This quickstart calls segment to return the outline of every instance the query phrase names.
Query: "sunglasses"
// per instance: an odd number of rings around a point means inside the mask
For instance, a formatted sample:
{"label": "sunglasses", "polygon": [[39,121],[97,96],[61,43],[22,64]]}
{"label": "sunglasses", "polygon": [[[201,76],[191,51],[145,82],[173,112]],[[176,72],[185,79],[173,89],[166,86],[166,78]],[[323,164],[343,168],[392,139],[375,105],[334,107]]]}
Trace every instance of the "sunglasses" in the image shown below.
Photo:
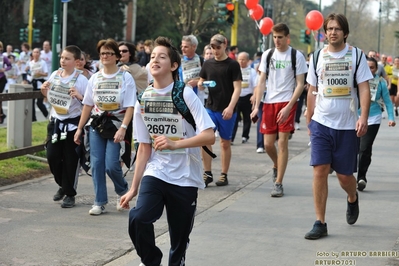
{"label": "sunglasses", "polygon": [[104,57],[105,56],[112,56],[116,54],[112,52],[102,52],[101,51],[100,56]]}
{"label": "sunglasses", "polygon": [[126,49],[125,49],[123,50],[119,50],[120,53],[126,53],[130,51]]}

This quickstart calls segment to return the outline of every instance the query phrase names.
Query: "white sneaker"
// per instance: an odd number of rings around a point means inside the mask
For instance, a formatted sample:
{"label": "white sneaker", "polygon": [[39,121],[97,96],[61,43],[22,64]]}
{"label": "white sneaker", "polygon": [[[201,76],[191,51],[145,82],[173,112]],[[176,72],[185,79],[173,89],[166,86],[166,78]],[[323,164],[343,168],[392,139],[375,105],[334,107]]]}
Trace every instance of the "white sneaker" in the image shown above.
{"label": "white sneaker", "polygon": [[116,207],[117,211],[122,211],[125,210],[121,207],[120,202],[121,196],[117,195],[116,203]]}
{"label": "white sneaker", "polygon": [[256,151],[258,153],[264,153],[265,152],[263,148],[259,147]]}
{"label": "white sneaker", "polygon": [[106,212],[105,207],[106,206],[100,206],[94,205],[93,204],[92,209],[89,210],[89,214],[92,215],[99,215]]}
{"label": "white sneaker", "polygon": [[300,130],[300,124],[296,122],[295,123],[295,128],[296,130]]}

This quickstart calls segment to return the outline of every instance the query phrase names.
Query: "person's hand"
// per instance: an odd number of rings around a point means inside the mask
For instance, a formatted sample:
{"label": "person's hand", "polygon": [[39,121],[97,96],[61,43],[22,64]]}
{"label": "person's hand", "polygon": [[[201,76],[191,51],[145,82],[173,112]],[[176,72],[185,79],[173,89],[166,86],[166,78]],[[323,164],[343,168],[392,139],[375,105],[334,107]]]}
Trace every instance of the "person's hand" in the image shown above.
{"label": "person's hand", "polygon": [[125,129],[121,127],[121,129],[120,127],[116,133],[115,132],[114,139],[114,143],[119,143],[125,140],[124,139],[126,133],[126,129]]}
{"label": "person's hand", "polygon": [[357,136],[360,137],[366,134],[367,132],[368,126],[367,119],[362,119],[364,118],[360,117],[357,122],[356,124],[356,128],[355,129],[357,133]]}
{"label": "person's hand", "polygon": [[176,143],[167,137],[163,135],[154,135],[154,142],[153,146],[156,152],[158,149],[159,151],[166,150],[175,150],[176,148]]}
{"label": "person's hand", "polygon": [[232,110],[228,107],[224,109],[222,113],[222,116],[223,120],[227,120],[231,119],[233,114],[233,110]]}
{"label": "person's hand", "polygon": [[69,90],[69,95],[74,98],[79,99],[77,100],[81,101],[83,100],[83,96],[80,94],[76,88],[77,87],[71,87]]}
{"label": "person's hand", "polygon": [[389,121],[388,124],[389,127],[395,127],[396,123],[395,121]]}
{"label": "person's hand", "polygon": [[252,119],[256,116],[258,115],[258,107],[254,106],[252,111],[250,115],[251,120]]}
{"label": "person's hand", "polygon": [[41,85],[41,86],[40,88],[43,94],[47,94],[47,92],[50,88],[50,82],[46,81]]}
{"label": "person's hand", "polygon": [[121,67],[123,70],[128,72],[131,73],[131,69],[126,65],[122,65]]}
{"label": "person's hand", "polygon": [[198,79],[192,79],[188,81],[187,84],[191,86],[192,88],[196,87],[198,83]]}
{"label": "person's hand", "polygon": [[74,142],[78,145],[82,144],[81,143],[81,138],[80,138],[82,133],[82,129],[80,129],[78,128],[75,133],[74,138]]}
{"label": "person's hand", "polygon": [[130,205],[129,204],[132,199],[136,196],[137,196],[137,190],[129,190],[126,194],[121,197],[120,202],[120,206],[125,209],[130,209]]}
{"label": "person's hand", "polygon": [[279,124],[282,124],[286,122],[288,118],[290,113],[290,109],[286,106],[285,107],[281,109],[279,113],[277,115],[277,120],[275,121]]}

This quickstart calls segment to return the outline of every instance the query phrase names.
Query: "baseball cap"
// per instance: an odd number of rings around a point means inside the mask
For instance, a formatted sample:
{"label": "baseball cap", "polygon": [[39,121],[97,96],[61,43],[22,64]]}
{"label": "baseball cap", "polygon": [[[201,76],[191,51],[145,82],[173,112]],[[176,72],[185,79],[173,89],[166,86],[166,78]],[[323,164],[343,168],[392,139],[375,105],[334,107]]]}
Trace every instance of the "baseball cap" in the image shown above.
{"label": "baseball cap", "polygon": [[225,43],[223,44],[227,44],[227,38],[220,34],[217,34],[215,35],[211,38],[210,44],[213,45],[211,44],[219,45]]}

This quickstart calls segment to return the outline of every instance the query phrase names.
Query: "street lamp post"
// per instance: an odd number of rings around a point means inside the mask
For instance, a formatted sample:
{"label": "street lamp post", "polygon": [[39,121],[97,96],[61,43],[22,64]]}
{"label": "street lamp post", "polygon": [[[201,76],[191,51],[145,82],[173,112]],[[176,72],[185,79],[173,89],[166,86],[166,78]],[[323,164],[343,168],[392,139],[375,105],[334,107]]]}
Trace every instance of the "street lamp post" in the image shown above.
{"label": "street lamp post", "polygon": [[67,20],[68,6],[68,2],[72,1],[70,0],[61,0],[61,1],[63,4],[63,22],[62,39],[62,48],[63,50],[66,46],[67,40]]}

